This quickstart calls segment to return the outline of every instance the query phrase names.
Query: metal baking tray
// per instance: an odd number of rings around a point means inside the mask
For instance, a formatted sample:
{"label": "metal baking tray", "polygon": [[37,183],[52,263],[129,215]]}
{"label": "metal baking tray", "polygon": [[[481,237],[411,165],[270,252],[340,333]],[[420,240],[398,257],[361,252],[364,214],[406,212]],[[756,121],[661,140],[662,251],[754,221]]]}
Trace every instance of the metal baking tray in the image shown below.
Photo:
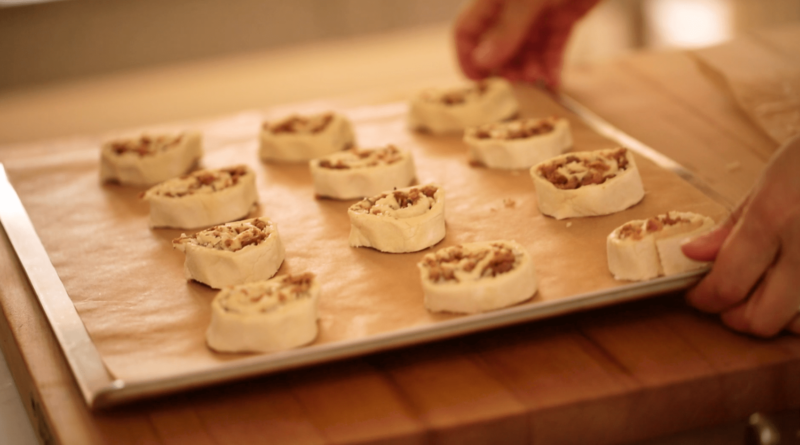
{"label": "metal baking tray", "polygon": [[[115,379],[105,366],[53,265],[4,169],[0,163],[0,220],[21,263],[85,400],[90,409],[98,409],[148,397],[316,364],[475,332],[633,300],[686,288],[697,282],[707,271],[703,270],[621,286],[608,290],[584,293],[565,298],[512,307],[491,312],[450,319],[428,325],[406,328],[358,339],[309,346],[298,349],[264,355],[254,355],[222,363],[212,369],[200,372],[189,372],[164,378],[133,382]],[[574,113],[598,133],[628,147],[688,181],[713,200],[730,208],[730,204],[678,164],[612,126],[563,94],[551,93],[557,103]]]}

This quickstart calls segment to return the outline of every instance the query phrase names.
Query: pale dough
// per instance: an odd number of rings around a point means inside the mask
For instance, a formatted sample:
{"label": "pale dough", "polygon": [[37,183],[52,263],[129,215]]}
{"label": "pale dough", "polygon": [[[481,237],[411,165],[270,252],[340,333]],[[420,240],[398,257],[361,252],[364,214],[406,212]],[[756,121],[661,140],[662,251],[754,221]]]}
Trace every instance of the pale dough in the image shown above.
{"label": "pale dough", "polygon": [[173,247],[185,253],[184,271],[187,279],[192,279],[217,289],[227,286],[268,279],[276,273],[284,259],[285,251],[275,223],[264,217],[233,222],[203,230],[192,235],[183,235],[173,241]]}
{"label": "pale dough", "polygon": [[385,192],[358,202],[348,209],[351,226],[349,244],[353,247],[371,247],[383,252],[399,253],[419,251],[435,244],[442,240],[445,235],[444,202],[444,191],[437,185],[430,184],[422,186],[416,186]]}
{"label": "pale dough", "polygon": [[261,128],[259,154],[262,160],[269,161],[304,162],[349,148],[355,144],[355,137],[352,126],[349,120],[341,114],[330,112],[307,116],[292,115],[278,122],[265,122]]}
{"label": "pale dough", "polygon": [[497,241],[469,243],[441,249],[433,253],[426,254],[418,264],[424,293],[424,303],[427,309],[434,312],[477,313],[503,308],[530,299],[537,292],[537,280],[531,256],[523,246],[515,241],[501,240]]}
{"label": "pale dough", "polygon": [[313,274],[308,273],[300,275],[281,275],[267,281],[259,281],[225,288],[213,299],[211,321],[206,333],[206,342],[211,349],[221,352],[274,352],[293,348],[313,342],[318,333],[317,321],[318,317],[317,305],[320,293],[320,286]]}
{"label": "pale dough", "polygon": [[502,169],[524,169],[563,153],[573,145],[569,121],[563,118],[550,117],[542,119],[531,118],[499,123],[487,124],[481,126],[468,128],[465,132],[464,141],[468,147],[471,160],[491,168]]}
{"label": "pale dough", "polygon": [[116,181],[123,185],[148,187],[178,176],[185,174],[195,167],[203,155],[201,136],[198,132],[189,132],[176,135],[144,135],[134,138],[120,139],[109,141],[103,144],[101,150],[100,176],[102,181]]}
{"label": "pale dough", "polygon": [[609,269],[615,279],[640,281],[655,278],[659,276],[667,276],[705,267],[708,263],[695,261],[685,256],[681,250],[681,244],[685,239],[709,231],[714,225],[714,221],[709,217],[690,212],[681,212],[673,211],[644,220],[633,220],[615,229],[607,238],[607,255]]}
{"label": "pale dough", "polygon": [[150,204],[150,226],[190,229],[210,226],[243,218],[248,214],[257,202],[258,196],[255,181],[255,173],[246,165],[225,168],[196,171],[188,175],[166,181],[147,190],[141,197]]}
{"label": "pale dough", "polygon": [[416,171],[411,153],[390,145],[384,148],[370,149],[359,149],[355,148],[310,161],[309,163],[314,185],[315,193],[319,196],[345,200],[361,198],[378,194],[382,192],[396,188],[406,187],[411,184],[416,176]]}
{"label": "pale dough", "polygon": [[633,156],[629,149],[617,148],[587,152],[580,152],[562,155],[537,164],[530,169],[541,213],[558,219],[609,214],[623,210],[636,204],[644,197],[644,190],[640,175]]}
{"label": "pale dough", "polygon": [[408,115],[408,124],[411,129],[425,131],[435,134],[462,134],[466,128],[479,125],[496,122],[511,118],[518,114],[519,107],[511,85],[505,80],[498,78],[491,78],[465,87],[446,89],[428,89],[421,92],[411,100]]}

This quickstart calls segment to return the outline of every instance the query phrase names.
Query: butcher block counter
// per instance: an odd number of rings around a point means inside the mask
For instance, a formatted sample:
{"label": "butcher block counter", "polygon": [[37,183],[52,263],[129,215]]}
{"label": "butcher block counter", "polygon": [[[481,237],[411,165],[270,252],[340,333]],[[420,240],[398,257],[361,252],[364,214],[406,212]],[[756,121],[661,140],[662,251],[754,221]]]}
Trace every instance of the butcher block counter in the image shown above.
{"label": "butcher block counter", "polygon": [[[800,337],[785,334],[767,341],[737,334],[725,328],[717,318],[686,306],[680,292],[357,357],[135,402],[105,410],[88,410],[4,231],[0,241],[0,306],[0,343],[35,430],[42,443],[85,444],[296,444],[551,443],[602,444],[638,442],[746,419],[753,412],[779,413],[800,408]],[[20,162],[42,153],[30,149],[32,141],[67,141],[60,144],[42,143],[36,147],[52,147],[54,157],[69,151],[69,137],[228,115],[236,112],[324,100],[344,107],[403,102],[420,87],[459,81],[444,29],[436,28],[194,63],[15,91],[0,96],[0,162]],[[684,166],[710,189],[719,203],[729,208],[745,195],[778,145],[741,113],[730,98],[697,69],[697,56],[682,52],[640,53],[614,61],[569,69],[565,74],[564,92],[618,128]],[[799,59],[800,25],[745,36],[756,50],[789,60]],[[521,101],[533,96],[527,87],[519,87]]]}

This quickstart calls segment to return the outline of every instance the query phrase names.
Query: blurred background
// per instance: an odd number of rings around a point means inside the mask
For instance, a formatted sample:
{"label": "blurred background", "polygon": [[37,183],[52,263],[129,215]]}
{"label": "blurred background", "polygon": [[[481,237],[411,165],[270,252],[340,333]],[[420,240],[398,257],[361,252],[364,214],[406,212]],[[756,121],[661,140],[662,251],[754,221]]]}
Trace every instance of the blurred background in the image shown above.
{"label": "blurred background", "polygon": [[[423,27],[444,27],[453,19],[464,0],[136,0],[68,0],[54,1],[32,0],[0,0],[0,94],[8,89],[135,69],[306,44]],[[800,0],[605,0],[581,24],[570,44],[567,60],[571,64],[594,62],[643,48],[689,48],[714,44],[751,29],[800,20]]]}

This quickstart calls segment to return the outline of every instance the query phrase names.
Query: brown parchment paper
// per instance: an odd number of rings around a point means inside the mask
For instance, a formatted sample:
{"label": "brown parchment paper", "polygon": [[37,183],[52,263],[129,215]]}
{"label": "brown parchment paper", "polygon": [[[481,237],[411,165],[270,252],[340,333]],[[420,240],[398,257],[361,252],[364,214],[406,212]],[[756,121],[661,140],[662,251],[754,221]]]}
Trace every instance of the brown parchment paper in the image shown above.
{"label": "brown parchment paper", "polygon": [[724,92],[728,94],[753,123],[780,145],[795,135],[800,134],[800,63],[767,47],[748,36],[743,36],[721,45],[697,50],[692,53],[701,71]]}
{"label": "brown parchment paper", "polygon": [[[106,136],[70,139],[70,150],[43,156],[44,150],[33,150],[34,156],[7,161],[6,169],[56,269],[111,374],[130,383],[191,372],[201,372],[250,355],[213,353],[206,347],[204,334],[210,318],[210,303],[217,292],[201,284],[184,280],[182,253],[173,250],[170,243],[182,230],[148,229],[148,206],[136,196],[143,190],[99,182],[99,145]],[[447,235],[434,249],[477,240],[515,239],[531,251],[539,280],[539,291],[527,305],[627,284],[613,280],[606,267],[605,237],[616,227],[631,219],[643,218],[671,210],[696,211],[720,220],[726,210],[674,175],[637,156],[647,195],[640,204],[614,215],[557,221],[538,213],[532,180],[526,171],[500,171],[468,165],[465,147],[459,137],[439,137],[408,132],[404,123],[404,103],[343,110],[355,123],[359,145],[366,147],[393,143],[414,153],[419,183],[436,182],[445,188]],[[416,264],[426,251],[408,254],[390,254],[348,246],[349,220],[345,210],[355,201],[316,200],[307,165],[261,163],[257,156],[257,132],[262,119],[281,116],[288,108],[265,113],[248,112],[196,126],[204,135],[206,168],[246,162],[257,171],[260,197],[257,213],[275,219],[286,248],[286,259],[278,273],[314,272],[322,284],[320,334],[315,344],[355,339],[465,316],[427,313]],[[524,116],[562,115],[572,119],[576,151],[616,146],[596,134],[540,92],[528,89],[519,92]],[[337,108],[333,102],[291,108],[299,112]]]}

